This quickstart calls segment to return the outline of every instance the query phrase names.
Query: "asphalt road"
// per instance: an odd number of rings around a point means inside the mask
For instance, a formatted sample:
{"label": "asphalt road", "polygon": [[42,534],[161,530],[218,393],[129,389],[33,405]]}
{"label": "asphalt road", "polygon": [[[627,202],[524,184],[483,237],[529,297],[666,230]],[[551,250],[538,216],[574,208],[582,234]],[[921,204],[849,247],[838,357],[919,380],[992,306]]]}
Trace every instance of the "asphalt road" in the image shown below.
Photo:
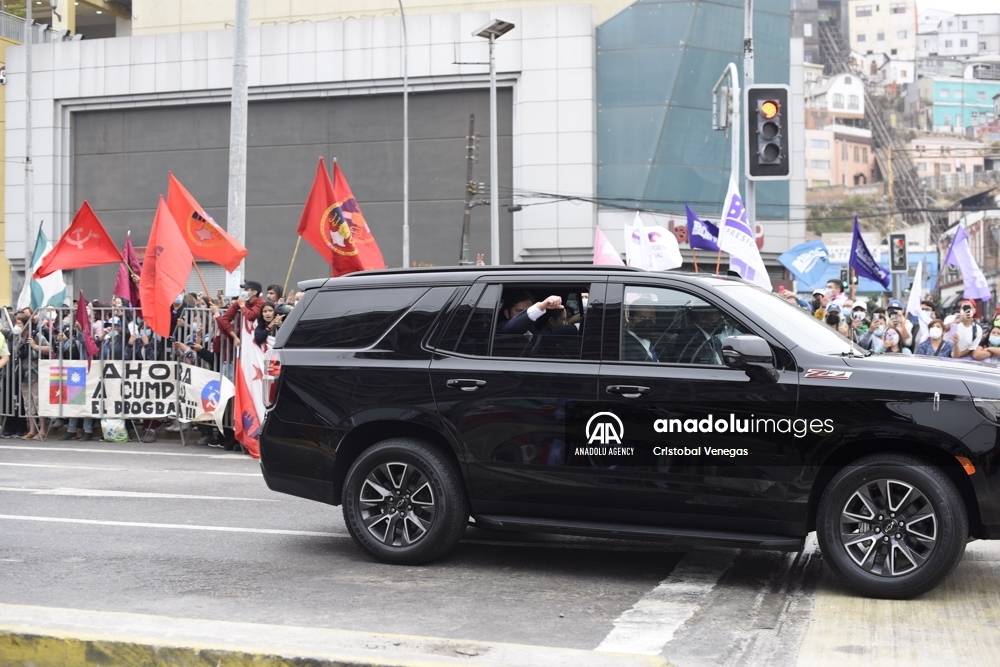
{"label": "asphalt road", "polygon": [[[0,443],[0,604],[34,606],[413,635],[438,638],[659,655],[681,667],[708,665],[804,665],[882,650],[887,625],[908,651],[935,632],[941,645],[964,628],[941,621],[961,614],[964,627],[983,628],[976,645],[992,658],[1000,646],[1000,550],[992,543],[973,543],[958,573],[937,591],[913,602],[870,602],[843,589],[824,566],[813,541],[799,554],[725,550],[675,550],[657,544],[519,535],[470,528],[460,546],[444,560],[422,567],[387,566],[372,561],[355,546],[346,531],[340,509],[268,491],[256,462],[242,455],[170,441],[148,444],[29,442],[3,439]],[[966,664],[986,664],[971,654]]]}

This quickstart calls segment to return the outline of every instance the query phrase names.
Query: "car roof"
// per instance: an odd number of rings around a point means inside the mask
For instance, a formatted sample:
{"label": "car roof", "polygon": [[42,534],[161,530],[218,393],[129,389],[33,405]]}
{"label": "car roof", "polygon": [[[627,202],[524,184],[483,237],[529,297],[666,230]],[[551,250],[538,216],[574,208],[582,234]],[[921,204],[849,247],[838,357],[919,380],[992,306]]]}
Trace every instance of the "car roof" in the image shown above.
{"label": "car roof", "polygon": [[297,286],[301,291],[323,287],[352,286],[366,284],[396,284],[408,278],[424,284],[463,282],[467,283],[492,275],[522,274],[545,279],[552,279],[554,274],[562,274],[569,278],[578,278],[587,275],[645,275],[677,277],[697,281],[716,286],[733,282],[745,282],[739,277],[709,274],[699,274],[677,271],[665,271],[651,272],[631,266],[554,264],[518,264],[491,266],[449,266],[398,268],[358,272],[335,278],[322,278],[300,281]]}

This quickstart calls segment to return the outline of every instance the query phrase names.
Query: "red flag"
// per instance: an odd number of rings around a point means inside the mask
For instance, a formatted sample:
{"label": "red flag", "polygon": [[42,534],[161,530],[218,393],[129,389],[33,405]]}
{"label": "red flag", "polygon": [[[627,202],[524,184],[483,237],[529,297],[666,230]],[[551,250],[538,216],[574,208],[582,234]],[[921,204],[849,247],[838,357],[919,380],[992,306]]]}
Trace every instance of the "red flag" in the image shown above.
{"label": "red flag", "polygon": [[168,197],[168,206],[193,256],[221,265],[230,273],[234,272],[248,252],[246,248],[217,224],[171,172],[169,176]]}
{"label": "red flag", "polygon": [[141,265],[131,241],[129,232],[123,252],[124,261],[120,263],[118,274],[113,292],[113,296],[118,296],[128,301],[132,306],[137,308],[141,306],[141,301],[138,282],[141,271]]}
{"label": "red flag", "polygon": [[36,280],[44,277],[56,271],[94,266],[122,261],[122,255],[88,203],[84,201],[71,223],[50,253],[46,255],[41,264],[34,274]]}
{"label": "red flag", "polygon": [[259,441],[260,423],[255,405],[241,364],[237,363],[235,367],[234,423],[234,436],[248,451],[254,459],[259,459]]}
{"label": "red flag", "polygon": [[333,188],[336,204],[340,209],[342,219],[350,226],[353,242],[359,253],[364,270],[385,269],[385,263],[378,245],[367,223],[346,179],[335,160],[334,171]]}
{"label": "red flag", "polygon": [[298,228],[299,235],[312,245],[331,266],[331,272],[334,277],[364,269],[358,250],[354,245],[350,226],[343,220],[324,161],[320,158],[313,186],[305,205]]}
{"label": "red flag", "polygon": [[91,359],[98,354],[100,348],[94,339],[87,311],[87,303],[81,290],[79,294],[78,302],[75,320],[80,326],[88,362],[88,370],[90,369]]}
{"label": "red flag", "polygon": [[193,259],[192,255],[161,194],[147,245],[141,273],[139,289],[145,323],[155,332],[165,338],[170,336],[171,306],[177,296],[183,292],[191,271]]}

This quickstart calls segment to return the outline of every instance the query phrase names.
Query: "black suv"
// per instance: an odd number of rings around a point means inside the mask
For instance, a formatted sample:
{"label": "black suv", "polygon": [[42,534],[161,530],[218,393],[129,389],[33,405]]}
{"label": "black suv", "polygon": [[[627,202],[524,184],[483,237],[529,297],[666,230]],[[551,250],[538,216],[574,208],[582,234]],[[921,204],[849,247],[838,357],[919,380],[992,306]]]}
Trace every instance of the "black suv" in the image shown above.
{"label": "black suv", "polygon": [[871,356],[802,310],[738,278],[607,267],[532,266],[378,271],[301,284],[306,293],[278,334],[265,388],[269,405],[260,440],[262,472],[270,489],[343,507],[346,524],[358,546],[384,562],[411,564],[434,560],[456,545],[471,515],[477,526],[492,529],[651,539],[792,551],[815,529],[827,562],[858,589],[882,597],[912,597],[933,588],[956,568],[969,538],[1000,539],[1000,372],[979,363],[895,355]]}

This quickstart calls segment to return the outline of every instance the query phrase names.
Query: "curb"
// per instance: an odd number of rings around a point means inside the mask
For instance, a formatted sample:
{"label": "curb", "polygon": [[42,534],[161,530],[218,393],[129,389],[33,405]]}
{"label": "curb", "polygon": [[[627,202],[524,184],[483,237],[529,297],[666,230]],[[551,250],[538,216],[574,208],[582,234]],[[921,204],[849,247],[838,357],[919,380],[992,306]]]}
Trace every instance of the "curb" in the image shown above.
{"label": "curb", "polygon": [[0,667],[80,667],[118,665],[217,667],[428,667],[463,665],[493,667],[540,665],[550,667],[668,667],[661,657],[515,644],[250,623],[176,618],[139,614],[0,604]]}

